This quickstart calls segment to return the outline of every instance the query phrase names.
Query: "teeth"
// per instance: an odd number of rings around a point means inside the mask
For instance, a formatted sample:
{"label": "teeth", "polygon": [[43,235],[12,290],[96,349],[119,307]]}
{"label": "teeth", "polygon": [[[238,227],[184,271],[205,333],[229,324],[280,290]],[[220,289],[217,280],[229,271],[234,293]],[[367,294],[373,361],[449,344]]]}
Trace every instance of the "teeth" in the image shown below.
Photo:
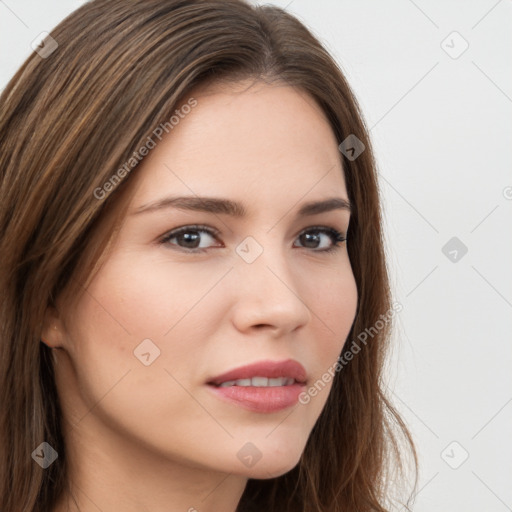
{"label": "teeth", "polygon": [[239,386],[246,387],[250,386],[257,387],[271,387],[292,385],[296,381],[292,378],[288,378],[284,377],[273,378],[261,377],[257,376],[250,379],[241,379],[223,382],[219,387]]}
{"label": "teeth", "polygon": [[252,386],[251,379],[240,379],[235,381],[234,380],[234,384],[238,386]]}
{"label": "teeth", "polygon": [[235,383],[235,381],[225,381],[227,382],[221,383],[219,387],[224,387],[233,386]]}
{"label": "teeth", "polygon": [[[252,385],[255,386],[260,387],[264,387],[268,386],[269,382],[269,379],[265,377],[254,377],[250,380],[252,380]],[[240,381],[237,381],[237,385],[239,385]]]}

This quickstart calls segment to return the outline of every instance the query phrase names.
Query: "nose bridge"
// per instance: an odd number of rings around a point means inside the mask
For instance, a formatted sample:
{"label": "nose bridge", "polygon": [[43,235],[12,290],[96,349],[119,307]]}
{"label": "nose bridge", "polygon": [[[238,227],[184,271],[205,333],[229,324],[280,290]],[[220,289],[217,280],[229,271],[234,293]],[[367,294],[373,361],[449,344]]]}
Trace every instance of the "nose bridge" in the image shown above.
{"label": "nose bridge", "polygon": [[245,321],[260,325],[264,324],[283,329],[292,329],[301,324],[307,323],[309,316],[309,310],[300,296],[300,291],[297,286],[297,276],[290,270],[290,260],[288,250],[283,244],[275,231],[261,235],[249,236],[237,246],[236,251],[240,259],[237,265],[237,278],[239,282],[237,293],[240,309],[246,312]]}
{"label": "nose bridge", "polygon": [[267,233],[255,235],[259,238],[257,239],[253,236],[248,236],[240,243],[236,249],[238,255],[242,261],[238,262],[240,269],[240,279],[246,279],[254,285],[263,285],[268,289],[278,293],[284,288],[291,293],[282,281],[293,287],[293,281],[294,279],[289,267],[289,258],[283,245],[275,234]]}

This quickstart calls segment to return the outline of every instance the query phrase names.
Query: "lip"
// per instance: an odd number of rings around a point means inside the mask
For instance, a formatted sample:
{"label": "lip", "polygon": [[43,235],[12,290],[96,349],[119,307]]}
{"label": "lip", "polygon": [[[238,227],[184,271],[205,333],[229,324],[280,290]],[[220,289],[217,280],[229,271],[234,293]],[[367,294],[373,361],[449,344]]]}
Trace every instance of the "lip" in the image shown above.
{"label": "lip", "polygon": [[[305,368],[295,360],[290,359],[282,362],[262,361],[249,365],[237,368],[215,377],[208,382],[208,387],[218,398],[253,412],[264,413],[270,413],[279,411],[297,404],[300,393],[305,389],[307,374]],[[248,386],[238,386],[218,387],[221,383],[232,380],[252,378],[258,376],[272,378],[282,377],[293,378],[296,382],[290,385],[266,387]]]}
{"label": "lip", "polygon": [[261,361],[234,369],[212,378],[207,384],[211,384],[217,386],[224,382],[232,380],[245,379],[259,376],[262,377],[274,378],[283,377],[292,378],[299,383],[304,384],[306,381],[307,373],[304,367],[298,361],[291,359],[277,362],[268,360]]}

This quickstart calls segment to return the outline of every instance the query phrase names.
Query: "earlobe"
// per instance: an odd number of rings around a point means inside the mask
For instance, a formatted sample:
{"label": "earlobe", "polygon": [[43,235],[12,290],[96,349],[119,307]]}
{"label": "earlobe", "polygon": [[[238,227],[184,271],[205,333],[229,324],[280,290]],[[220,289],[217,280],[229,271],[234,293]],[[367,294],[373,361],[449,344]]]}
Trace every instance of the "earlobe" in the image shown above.
{"label": "earlobe", "polygon": [[63,327],[61,319],[57,310],[54,306],[49,306],[46,311],[43,323],[43,326],[40,338],[43,343],[51,348],[57,348],[61,346],[63,338]]}

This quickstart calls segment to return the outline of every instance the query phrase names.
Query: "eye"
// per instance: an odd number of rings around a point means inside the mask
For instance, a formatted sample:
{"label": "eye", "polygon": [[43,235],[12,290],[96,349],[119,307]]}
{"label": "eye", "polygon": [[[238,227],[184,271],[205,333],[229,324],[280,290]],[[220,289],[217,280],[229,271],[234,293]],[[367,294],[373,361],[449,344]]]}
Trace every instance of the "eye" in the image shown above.
{"label": "eye", "polygon": [[[203,244],[201,233],[206,233],[207,237],[216,239],[221,232],[207,226],[197,225],[192,225],[179,228],[170,232],[160,240],[160,244],[176,247],[190,253],[200,253],[205,252],[208,247],[208,240]],[[315,226],[301,232],[298,236],[298,238],[304,246],[302,247],[313,249],[313,252],[320,252],[325,253],[332,252],[340,248],[340,244],[347,240],[341,232],[333,228],[324,226]],[[331,240],[331,245],[320,249],[317,246],[322,244],[322,234]]]}
{"label": "eye", "polygon": [[177,239],[178,244],[184,244],[177,247],[188,250],[187,252],[205,252],[204,244],[203,246],[200,245],[201,237],[200,233],[206,233],[209,237],[214,238],[220,233],[218,231],[206,226],[194,225],[190,226],[186,226],[177,229],[165,235],[163,239],[161,239],[160,243],[173,246],[177,244],[171,243],[172,240]]}
{"label": "eye", "polygon": [[312,244],[316,248],[316,242],[321,243],[321,239],[320,235],[327,235],[331,238],[332,245],[314,252],[332,252],[339,249],[342,242],[346,241],[346,237],[342,233],[335,229],[330,227],[315,226],[300,233],[298,239],[303,239],[308,246]]}

